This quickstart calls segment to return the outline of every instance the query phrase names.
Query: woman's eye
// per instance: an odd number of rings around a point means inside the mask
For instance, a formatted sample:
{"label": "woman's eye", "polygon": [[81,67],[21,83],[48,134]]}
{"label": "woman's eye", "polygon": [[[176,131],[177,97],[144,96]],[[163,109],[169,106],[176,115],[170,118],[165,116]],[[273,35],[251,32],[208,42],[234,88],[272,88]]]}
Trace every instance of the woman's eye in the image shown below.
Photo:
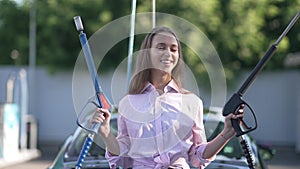
{"label": "woman's eye", "polygon": [[177,52],[179,50],[176,48],[171,48],[172,53],[173,52]]}
{"label": "woman's eye", "polygon": [[171,49],[172,52],[177,52],[177,49]]}
{"label": "woman's eye", "polygon": [[161,50],[165,49],[164,48],[163,46],[158,46],[157,48]]}

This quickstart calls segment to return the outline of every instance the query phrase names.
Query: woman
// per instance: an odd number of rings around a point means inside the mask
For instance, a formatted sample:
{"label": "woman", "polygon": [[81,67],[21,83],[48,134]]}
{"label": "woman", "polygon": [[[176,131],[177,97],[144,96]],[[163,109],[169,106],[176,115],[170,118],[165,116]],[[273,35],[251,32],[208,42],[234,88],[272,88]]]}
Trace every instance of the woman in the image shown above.
{"label": "woman", "polygon": [[235,134],[235,132],[231,125],[231,118],[243,118],[243,108],[239,109],[240,114],[236,115],[230,114],[225,119],[225,126],[222,132],[211,141],[207,143],[203,122],[203,104],[199,97],[183,88],[181,81],[183,63],[180,43],[175,33],[167,27],[156,27],[146,36],[141,46],[136,62],[135,72],[130,85],[129,94],[122,99],[119,104],[118,133],[116,138],[110,131],[110,119],[111,115],[109,111],[104,109],[98,109],[95,113],[91,120],[92,123],[102,123],[99,129],[99,133],[103,139],[107,147],[106,156],[112,169],[118,166],[125,168],[131,167],[135,169],[142,169],[181,168],[188,169],[190,164],[196,167],[203,168],[209,164],[214,159],[216,155]]}

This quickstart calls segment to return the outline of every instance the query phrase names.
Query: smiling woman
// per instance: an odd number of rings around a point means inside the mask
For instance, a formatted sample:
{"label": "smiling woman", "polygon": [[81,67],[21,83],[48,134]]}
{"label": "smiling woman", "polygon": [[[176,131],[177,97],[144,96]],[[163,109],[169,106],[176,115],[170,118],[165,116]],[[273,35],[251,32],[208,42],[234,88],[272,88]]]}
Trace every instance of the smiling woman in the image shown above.
{"label": "smiling woman", "polygon": [[[149,59],[151,59],[151,63],[153,66],[153,68],[159,70],[164,74],[164,73],[171,74],[173,69],[177,64],[179,57],[178,48],[178,44],[176,38],[172,35],[168,33],[159,33],[154,37],[151,45],[153,49],[151,50],[151,54],[149,55],[154,56]],[[154,76],[156,75],[151,75]]]}
{"label": "smiling woman", "polygon": [[152,82],[154,86],[158,89],[162,89],[161,87],[167,85],[160,82],[161,79],[157,79],[158,77],[164,79],[164,81],[168,83],[171,79],[175,80],[180,87],[182,87],[182,83],[180,78],[182,78],[183,64],[182,58],[181,47],[180,43],[176,35],[173,31],[166,27],[158,27],[153,29],[151,33],[148,34],[142,44],[137,58],[135,72],[131,81],[130,85],[129,94],[135,94],[140,93],[145,86],[148,81]]}
{"label": "smiling woman", "polygon": [[108,109],[98,108],[90,119],[91,124],[101,123],[98,133],[102,138],[106,147],[106,156],[111,168],[119,167],[136,169],[141,168],[151,169],[170,168],[179,168],[190,169],[189,164],[199,168],[203,168],[213,161],[216,155],[235,134],[230,119],[243,118],[243,108],[240,109],[241,114],[235,115],[231,114],[225,117],[225,122],[224,129],[209,142],[207,142],[203,121],[203,104],[201,99],[193,93],[188,91],[183,87],[181,82],[183,65],[180,43],[175,33],[168,27],[161,26],[152,29],[147,35],[143,41],[135,63],[136,69],[130,84],[129,93],[119,102],[118,111],[118,133],[116,138],[110,131],[110,124],[111,114]]}

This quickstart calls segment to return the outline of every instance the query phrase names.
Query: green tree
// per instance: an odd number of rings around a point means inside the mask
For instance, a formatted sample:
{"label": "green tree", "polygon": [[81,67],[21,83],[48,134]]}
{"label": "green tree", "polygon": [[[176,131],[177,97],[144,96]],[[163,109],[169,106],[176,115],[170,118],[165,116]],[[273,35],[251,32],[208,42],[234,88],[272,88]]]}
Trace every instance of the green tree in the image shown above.
{"label": "green tree", "polygon": [[[117,6],[110,1],[98,0],[81,1],[73,0],[65,0],[61,1],[55,0],[49,1],[37,1],[37,43],[37,49],[38,47],[37,56],[41,58],[37,60],[38,64],[45,65],[52,69],[68,69],[73,68],[76,59],[81,48],[73,21],[73,16],[80,15],[86,22],[84,23],[86,35],[90,36],[95,32],[103,25],[113,20],[122,16],[128,8],[121,8],[127,5],[126,4]],[[117,54],[113,53],[110,58],[115,61],[121,60]],[[112,66],[112,62],[107,61],[103,69],[106,69]],[[115,7],[115,11],[111,9]]]}
{"label": "green tree", "polygon": [[10,64],[19,65],[28,63],[28,27],[29,15],[28,10],[24,9],[22,6],[18,6],[14,1],[6,0],[2,0],[0,3],[0,64]]}
{"label": "green tree", "polygon": [[[232,79],[237,76],[241,69],[252,69],[258,62],[272,43],[276,40],[300,8],[300,0],[293,1],[273,0],[248,1],[232,0],[203,0],[201,1],[187,0],[182,1],[178,0],[171,1],[156,1],[157,10],[161,12],[170,13],[183,18],[193,23],[207,35],[214,45],[220,56],[226,71],[226,75],[228,79]],[[289,33],[287,37],[281,42],[275,54],[266,67],[268,69],[280,69],[284,68],[284,60],[289,52],[299,52],[300,33],[299,30],[299,22]],[[197,60],[197,56],[193,56],[192,53],[186,53],[188,56],[187,61],[194,69],[194,71],[199,73],[201,78],[206,71],[201,62]],[[151,2],[147,1],[143,1],[144,4],[140,6],[140,10],[146,10],[151,11]]]}
{"label": "green tree", "polygon": [[[156,11],[171,14],[185,19],[192,23],[205,33],[214,45],[220,57],[225,68],[227,79],[233,79],[241,69],[252,69],[270,46],[279,36],[290,21],[300,8],[300,0],[289,1],[279,0],[244,1],[236,0],[203,0],[199,1],[191,0],[156,0]],[[120,1],[114,0],[109,1],[103,0],[91,0],[87,1],[67,0],[36,0],[37,44],[37,65],[46,66],[53,71],[61,69],[69,69],[73,67],[79,52],[81,49],[73,22],[72,17],[79,14],[84,20],[85,31],[89,37],[91,35],[104,25],[118,18],[131,14],[131,0],[124,0]],[[28,23],[30,4],[30,0],[26,0],[21,4],[17,4],[11,0],[0,0],[0,64],[28,64]],[[283,63],[288,54],[292,52],[299,52],[300,31],[299,33],[300,24],[298,22],[280,44],[275,54],[266,67],[268,69],[284,69]],[[116,66],[127,56],[128,40],[126,39],[118,44],[107,54],[109,59],[104,60],[101,70],[106,70]],[[185,47],[184,51],[185,59],[197,75],[197,77],[201,77],[205,76],[206,71],[200,60],[192,51]],[[137,1],[137,12],[152,12],[152,1],[142,1]],[[10,57],[11,53],[15,48],[19,53],[19,59],[14,61]],[[135,41],[135,50],[138,50],[142,37],[137,37]]]}

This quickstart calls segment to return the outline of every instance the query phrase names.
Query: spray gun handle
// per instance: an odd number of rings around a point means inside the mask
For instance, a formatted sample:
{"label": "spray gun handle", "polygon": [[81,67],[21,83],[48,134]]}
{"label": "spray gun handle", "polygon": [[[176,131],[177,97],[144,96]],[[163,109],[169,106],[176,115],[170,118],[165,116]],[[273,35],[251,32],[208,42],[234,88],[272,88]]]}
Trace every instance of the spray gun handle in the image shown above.
{"label": "spray gun handle", "polygon": [[[243,135],[256,129],[257,127],[257,122],[256,117],[253,110],[241,97],[241,95],[234,93],[232,97],[228,100],[223,109],[223,116],[226,116],[232,113],[235,114],[239,113],[238,112],[238,109],[243,105],[244,105],[249,108],[249,109],[253,116],[254,117],[255,125],[254,127],[250,127],[245,123],[243,119],[239,118],[240,119],[231,119],[231,121],[232,125],[236,132],[236,135],[237,137]],[[242,127],[243,125],[244,129],[243,131]]]}

